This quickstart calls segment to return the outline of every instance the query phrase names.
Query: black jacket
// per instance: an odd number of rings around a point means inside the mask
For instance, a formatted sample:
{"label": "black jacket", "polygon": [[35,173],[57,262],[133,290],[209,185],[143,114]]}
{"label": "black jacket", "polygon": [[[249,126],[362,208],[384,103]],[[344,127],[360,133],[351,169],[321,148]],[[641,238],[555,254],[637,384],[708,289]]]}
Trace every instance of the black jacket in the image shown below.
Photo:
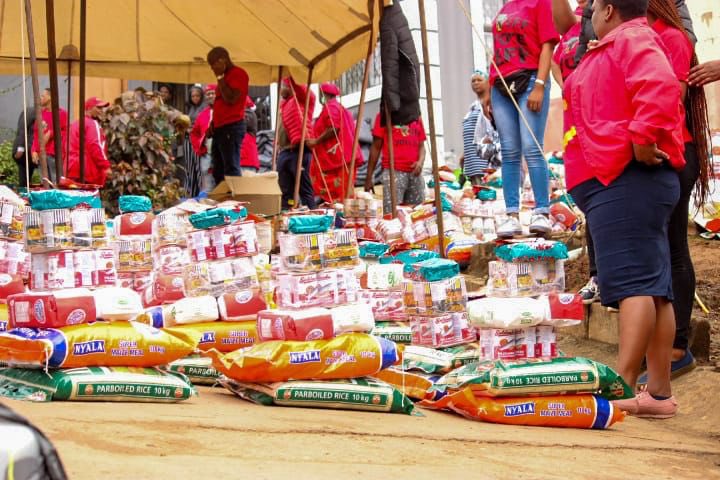
{"label": "black jacket", "polygon": [[[15,139],[13,143],[12,150],[13,157],[16,154],[19,147],[23,147],[27,152],[32,145],[34,137],[34,130],[33,126],[35,122],[35,107],[29,107],[26,112],[26,116],[21,112],[19,116]],[[27,130],[27,146],[25,142],[25,133]]]}
{"label": "black jacket", "polygon": [[[381,57],[382,71],[382,98],[383,108],[385,103],[389,105],[392,123],[396,125],[407,125],[420,117],[420,71],[419,62],[414,43],[407,21],[397,0],[393,5],[384,8],[380,26]],[[383,113],[381,118],[384,125],[384,110],[380,109]]]}
{"label": "black jacket", "polygon": [[[575,58],[576,64],[578,64],[587,51],[588,42],[596,38],[591,22],[592,12],[592,0],[590,0],[583,11],[581,27],[581,31],[579,39],[579,45],[576,51]],[[686,31],[694,45],[697,40],[693,28],[692,20],[685,0],[674,0]]]}

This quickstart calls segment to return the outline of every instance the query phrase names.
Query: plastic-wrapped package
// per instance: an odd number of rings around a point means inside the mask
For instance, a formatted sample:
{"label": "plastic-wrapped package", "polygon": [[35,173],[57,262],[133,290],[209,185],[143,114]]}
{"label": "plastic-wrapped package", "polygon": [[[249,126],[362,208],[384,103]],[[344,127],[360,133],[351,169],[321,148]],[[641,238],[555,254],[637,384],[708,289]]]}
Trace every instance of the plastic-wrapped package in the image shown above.
{"label": "plastic-wrapped package", "polygon": [[436,282],[427,282],[407,281],[403,284],[404,290],[404,303],[406,313],[421,315],[432,315],[455,312],[464,312],[467,304],[467,291],[464,277],[457,276],[452,278]]}
{"label": "plastic-wrapped package", "polygon": [[36,211],[58,209],[67,209],[74,208],[80,205],[85,205],[91,208],[102,208],[99,192],[96,190],[53,190],[30,191],[29,194],[31,207]]}
{"label": "plastic-wrapped package", "polygon": [[164,316],[164,320],[163,324],[170,327],[178,325],[215,321],[219,319],[218,305],[215,297],[209,296],[200,296],[202,297],[185,298],[163,307]]}
{"label": "plastic-wrapped package", "polygon": [[145,236],[151,239],[153,221],[155,217],[153,213],[137,212],[132,213],[124,213],[117,216],[114,222],[114,232],[117,237],[138,236]]}
{"label": "plastic-wrapped package", "polygon": [[390,243],[403,237],[403,225],[399,219],[395,218],[390,220],[380,220],[378,223],[377,230],[379,235],[383,242]]}
{"label": "plastic-wrapped package", "polygon": [[332,307],[330,311],[333,321],[334,334],[337,335],[354,332],[368,333],[374,328],[375,322],[373,313],[371,307],[366,302]]}
{"label": "plastic-wrapped package", "polygon": [[164,245],[154,249],[153,255],[154,259],[154,267],[157,269],[169,269],[173,270],[180,269],[184,266],[190,264],[188,249],[180,245]]}
{"label": "plastic-wrapped package", "polygon": [[98,289],[93,292],[95,300],[97,315],[98,318],[111,321],[126,320],[131,320],[143,312],[143,309],[140,295],[135,291],[128,288],[112,287]]}
{"label": "plastic-wrapped package", "polygon": [[367,303],[371,306],[376,321],[390,321],[405,320],[407,316],[405,312],[404,303],[404,295],[402,291],[375,290],[360,290],[360,301]]}
{"label": "plastic-wrapped package", "polygon": [[82,288],[74,288],[52,292],[40,292],[22,293],[10,296],[8,300],[9,324],[10,328],[32,327],[37,328],[52,328],[94,322],[96,318],[96,309],[94,297],[89,290]]}
{"label": "plastic-wrapped package", "polygon": [[404,279],[403,270],[403,265],[397,264],[369,264],[367,270],[367,288],[373,290],[386,290],[400,288]]}
{"label": "plastic-wrapped package", "polygon": [[31,258],[29,253],[25,251],[23,242],[13,242],[0,239],[0,273],[14,275],[18,275],[27,279],[31,269]]}
{"label": "plastic-wrapped package", "polygon": [[24,215],[26,208],[15,204],[0,201],[0,238],[16,241],[22,241],[24,237]]}
{"label": "plastic-wrapped package", "polygon": [[498,261],[492,261],[488,263],[489,272],[487,290],[487,294],[491,296],[504,297],[533,296],[545,293],[565,290],[564,261],[548,259],[531,262],[519,262],[513,263]]}
{"label": "plastic-wrapped package", "polygon": [[408,324],[400,322],[376,322],[375,326],[370,333],[375,336],[385,338],[399,344],[406,344],[408,345],[412,343],[412,330]]}
{"label": "plastic-wrapped package", "polygon": [[488,297],[468,302],[467,306],[470,322],[477,327],[486,328],[511,329],[539,325],[546,317],[547,307],[545,303],[532,298],[502,298]]}
{"label": "plastic-wrapped package", "polygon": [[442,347],[448,347],[477,341],[477,332],[474,327],[469,325],[466,312],[458,312],[429,316],[409,316],[409,320],[412,336],[412,343],[415,345],[427,346],[435,348]]}
{"label": "plastic-wrapped package", "polygon": [[4,273],[0,273],[0,303],[5,303],[8,297],[12,295],[25,292],[25,286],[22,277]]}
{"label": "plastic-wrapped package", "polygon": [[191,228],[186,216],[168,213],[164,213],[154,218],[152,222],[152,233],[153,247],[156,249],[163,246],[170,245],[185,245],[186,241],[187,233]]}
{"label": "plastic-wrapped package", "polygon": [[364,241],[359,244],[359,250],[361,258],[378,258],[385,254],[390,246],[384,243],[368,241]]}
{"label": "plastic-wrapped package", "polygon": [[245,257],[229,260],[194,263],[183,267],[183,276],[186,296],[191,297],[207,295],[219,296],[227,292],[255,288],[259,285],[255,266],[250,258]]}
{"label": "plastic-wrapped package", "polygon": [[206,229],[228,224],[247,217],[247,208],[239,206],[238,208],[216,208],[202,212],[196,213],[190,216],[189,220],[193,227],[197,229]]}
{"label": "plastic-wrapped package", "polygon": [[51,290],[75,287],[75,280],[74,257],[72,250],[61,251],[39,254],[33,254],[31,258],[30,287],[33,290]]}
{"label": "plastic-wrapped package", "polygon": [[409,278],[416,281],[433,282],[448,279],[459,275],[459,266],[457,261],[439,258],[434,259],[430,259],[420,262],[411,265],[411,269],[409,273]]}
{"label": "plastic-wrapped package", "polygon": [[117,267],[119,272],[126,272],[149,271],[153,269],[153,265],[152,245],[150,237],[137,236],[139,237],[127,237],[113,242],[115,250],[117,251],[118,261]]}
{"label": "plastic-wrapped package", "polygon": [[330,310],[323,308],[307,308],[302,310],[268,310],[260,311],[257,316],[258,334],[261,341],[278,340],[309,340],[330,339],[335,336],[333,320]]}
{"label": "plastic-wrapped package", "polygon": [[297,215],[289,218],[288,225],[288,232],[295,234],[320,233],[328,231],[333,224],[335,218],[327,215]]}
{"label": "plastic-wrapped package", "polygon": [[507,243],[496,248],[495,255],[501,260],[508,262],[530,262],[544,259],[563,260],[568,258],[568,253],[566,245],[561,242],[542,239],[536,239],[519,242]]}
{"label": "plastic-wrapped package", "polygon": [[323,233],[298,235],[284,234],[279,236],[280,254],[283,267],[288,270],[295,271],[316,271],[331,268],[342,268],[353,267],[359,264],[359,249],[355,230],[349,229],[339,229]]}
{"label": "plastic-wrapped package", "polygon": [[134,195],[121,195],[118,200],[119,210],[124,213],[145,212],[150,212],[152,209],[152,204],[150,198],[146,196]]}
{"label": "plastic-wrapped package", "polygon": [[161,271],[154,271],[152,284],[147,287],[142,294],[143,307],[148,307],[171,303],[181,300],[185,297],[183,276],[179,273],[168,273]]}
{"label": "plastic-wrapped package", "polygon": [[217,298],[220,319],[224,321],[255,321],[257,317],[258,312],[267,308],[266,302],[262,293],[259,289],[248,289],[230,293],[225,293]]}
{"label": "plastic-wrapped package", "polygon": [[406,266],[405,272],[410,271],[410,265],[430,259],[438,258],[441,256],[436,252],[418,249],[410,249],[393,253],[389,253],[384,255],[379,258],[379,263],[382,264],[398,263]]}

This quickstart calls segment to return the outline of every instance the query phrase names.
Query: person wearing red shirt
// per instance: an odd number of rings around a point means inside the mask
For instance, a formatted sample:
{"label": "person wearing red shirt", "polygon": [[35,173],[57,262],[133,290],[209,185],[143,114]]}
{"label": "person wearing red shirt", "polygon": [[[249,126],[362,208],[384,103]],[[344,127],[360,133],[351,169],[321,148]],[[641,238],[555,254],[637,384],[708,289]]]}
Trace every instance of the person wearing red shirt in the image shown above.
{"label": "person wearing red shirt", "polygon": [[[668,233],[670,248],[676,330],[671,360],[671,377],[675,378],[695,368],[695,361],[688,347],[696,281],[693,265],[689,250],[687,235],[690,197],[696,188],[699,203],[704,203],[710,189],[709,184],[710,133],[707,114],[707,104],[703,87],[688,87],[688,77],[691,66],[698,65],[692,42],[684,28],[679,12],[672,0],[649,0],[647,19],[665,47],[668,58],[679,82],[682,94],[681,103],[683,140],[685,144],[685,168],[679,173],[680,199],[670,218]],[[647,384],[647,375],[640,375],[638,384]],[[685,116],[685,104],[688,108]]]}
{"label": "person wearing red shirt", "polygon": [[190,132],[190,142],[195,154],[200,158],[200,192],[210,192],[215,186],[215,182],[212,173],[212,159],[209,153],[212,148],[212,137],[208,135],[213,115],[213,106],[216,94],[216,84],[205,85],[204,92],[207,107],[198,114]]}
{"label": "person wearing red shirt", "polygon": [[[522,159],[526,160],[535,200],[535,207],[530,224],[530,232],[545,235],[551,232],[549,217],[549,177],[548,168],[543,152],[544,135],[550,100],[550,65],[554,47],[560,39],[553,24],[550,0],[511,0],[503,6],[493,22],[494,60],[490,75],[492,111],[500,140],[502,156],[502,182],[507,216],[497,227],[497,237],[506,238],[521,234],[522,230],[519,220]],[[530,131],[526,125],[522,117],[526,118]],[[520,112],[513,101],[517,102]],[[507,84],[506,88],[501,75]]]}
{"label": "person wearing red shirt", "polygon": [[383,207],[385,215],[391,213],[392,208],[391,203],[390,189],[395,187],[397,204],[415,206],[425,201],[425,182],[422,173],[426,153],[425,146],[426,135],[424,125],[420,117],[408,125],[392,125],[392,139],[394,151],[395,185],[391,185],[389,173],[389,154],[387,138],[387,128],[381,120],[382,110],[375,118],[372,131],[373,141],[370,151],[365,190],[373,191],[373,173],[382,149],[382,159]]}
{"label": "person wearing red shirt", "polygon": [[222,182],[226,176],[241,176],[240,163],[240,149],[246,130],[245,117],[245,100],[247,96],[249,85],[249,78],[245,70],[234,65],[230,59],[228,51],[222,47],[215,47],[207,54],[207,61],[218,81],[210,131],[213,139],[212,146],[213,176],[216,184]]}
{"label": "person wearing red shirt", "polygon": [[[96,97],[92,97],[85,101],[85,122],[84,127],[85,131],[84,166],[84,183],[103,186],[110,171],[111,165],[108,159],[106,138],[103,130],[98,120],[102,114],[102,110],[110,104],[101,100]],[[67,177],[80,183],[80,126],[79,121],[74,121],[70,129],[70,149],[67,173]]]}
{"label": "person wearing red shirt", "polygon": [[[354,135],[356,124],[352,114],[340,104],[337,97],[341,94],[339,88],[331,83],[323,83],[320,87],[323,108],[313,127],[315,137],[306,143],[312,147],[318,161],[311,163],[311,177],[316,195],[326,202],[342,202],[346,195],[349,178],[349,169],[351,164]],[[353,185],[357,169],[365,160],[359,147],[356,153],[355,170],[352,175]]]}
{"label": "person wearing red shirt", "polygon": [[240,166],[242,171],[256,173],[259,171],[260,165],[256,139],[257,131],[257,116],[255,112],[256,108],[255,104],[251,98],[247,96],[245,105],[246,133],[241,146],[240,157]]}
{"label": "person wearing red shirt", "polygon": [[646,18],[647,0],[594,0],[592,23],[599,42],[566,80],[564,90],[566,143],[565,160],[567,187],[577,204],[585,214],[594,240],[601,300],[605,306],[619,306],[619,339],[618,372],[634,390],[643,358],[647,358],[648,372],[647,390],[631,399],[616,402],[616,407],[638,416],[668,418],[676,415],[677,403],[672,396],[669,366],[675,327],[668,233],[668,222],[679,197],[680,187],[676,171],[684,167],[680,104],[680,86],[657,36],[649,27]]}
{"label": "person wearing red shirt", "polygon": [[553,77],[558,85],[562,88],[565,80],[576,67],[579,63],[576,58],[576,54],[579,43],[579,39],[581,31],[581,24],[580,20],[584,9],[589,0],[579,0],[578,5],[574,13],[577,20],[561,37],[560,43],[556,47],[555,51],[552,58],[551,70]]}
{"label": "person wearing red shirt", "polygon": [[[51,92],[49,88],[46,88],[40,98],[40,102],[42,109],[42,116],[43,134],[45,141],[45,149],[47,160],[48,174],[50,182],[57,183],[55,159],[56,154],[52,112],[51,107]],[[33,141],[31,151],[33,163],[37,165],[39,161],[39,154],[40,150],[39,143],[39,138],[37,130],[37,123],[33,127]],[[60,119],[61,137],[63,146],[66,146],[68,119],[67,111],[61,108],[59,114]],[[67,158],[67,151],[65,151],[64,158]]]}

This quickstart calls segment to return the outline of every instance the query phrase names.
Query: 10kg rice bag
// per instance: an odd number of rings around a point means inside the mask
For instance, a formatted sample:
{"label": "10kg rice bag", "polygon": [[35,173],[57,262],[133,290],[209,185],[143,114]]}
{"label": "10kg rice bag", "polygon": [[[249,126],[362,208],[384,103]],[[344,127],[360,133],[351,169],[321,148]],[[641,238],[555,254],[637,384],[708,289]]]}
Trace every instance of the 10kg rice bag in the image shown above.
{"label": "10kg rice bag", "polygon": [[624,419],[625,414],[614,406],[607,399],[594,395],[572,395],[517,398],[490,398],[476,397],[470,389],[464,389],[435,401],[423,401],[420,405],[427,408],[451,410],[470,419],[494,423],[516,425],[596,429],[606,429],[615,423]]}
{"label": "10kg rice bag", "polygon": [[371,375],[396,363],[399,359],[397,348],[393,342],[366,334],[353,333],[339,336],[329,340],[303,341],[272,341],[262,343],[224,355],[216,350],[211,350],[205,353],[213,359],[213,366],[223,374],[232,379],[242,382],[278,382],[293,379],[297,380],[318,379],[345,379]]}
{"label": "10kg rice bag", "polygon": [[198,394],[182,374],[165,372],[155,368],[101,367],[90,367],[50,371],[46,372],[30,369],[12,368],[0,370],[0,396],[17,400],[45,401],[58,400],[83,401],[144,402],[173,403],[189,399]]}
{"label": "10kg rice bag", "polygon": [[212,367],[212,359],[194,355],[189,357],[177,360],[169,364],[164,368],[169,372],[173,372],[185,375],[193,385],[214,385],[221,375]]}
{"label": "10kg rice bag", "polygon": [[18,328],[0,334],[0,361],[15,365],[37,368],[65,368],[99,366],[121,366],[144,367],[158,366],[186,356],[194,350],[199,340],[199,336],[190,332],[174,332],[173,335],[147,325],[135,322],[96,323],[51,329]]}
{"label": "10kg rice bag", "polygon": [[224,377],[219,381],[223,386],[243,399],[259,404],[268,406],[272,405],[296,407],[308,407],[412,414],[414,405],[407,397],[390,385],[381,381],[367,378],[345,379],[326,381],[294,381],[265,384],[253,384],[237,382]]}

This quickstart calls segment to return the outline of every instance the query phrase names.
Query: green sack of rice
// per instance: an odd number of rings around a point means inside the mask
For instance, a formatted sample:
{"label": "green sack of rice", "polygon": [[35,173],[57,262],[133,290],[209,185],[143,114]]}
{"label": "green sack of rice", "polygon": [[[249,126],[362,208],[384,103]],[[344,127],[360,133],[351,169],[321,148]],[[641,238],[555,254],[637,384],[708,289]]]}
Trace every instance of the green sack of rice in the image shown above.
{"label": "green sack of rice", "polygon": [[212,359],[208,357],[192,356],[174,361],[166,366],[166,371],[179,373],[184,375],[195,385],[215,385],[220,375],[212,366]]}

